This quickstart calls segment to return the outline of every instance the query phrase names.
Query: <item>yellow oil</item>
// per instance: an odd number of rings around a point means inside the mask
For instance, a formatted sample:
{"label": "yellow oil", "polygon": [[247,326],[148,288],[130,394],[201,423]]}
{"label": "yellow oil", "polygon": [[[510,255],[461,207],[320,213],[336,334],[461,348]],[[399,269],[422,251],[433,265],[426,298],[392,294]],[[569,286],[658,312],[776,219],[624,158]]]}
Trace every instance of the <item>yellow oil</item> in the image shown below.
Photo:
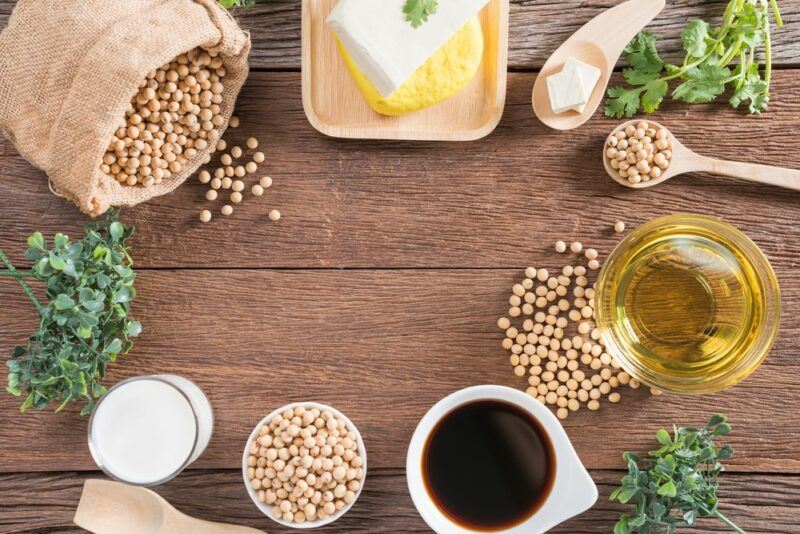
{"label": "yellow oil", "polygon": [[759,249],[742,235],[731,238],[729,226],[685,224],[673,219],[672,224],[657,225],[621,244],[608,261],[598,283],[598,320],[606,341],[634,375],[658,387],[677,392],[698,392],[723,389],[742,379],[755,369],[769,350],[772,339],[762,348],[764,333],[778,328],[768,323],[775,320],[772,305],[774,276],[766,263],[771,280],[764,280],[764,267],[754,261],[752,248]]}

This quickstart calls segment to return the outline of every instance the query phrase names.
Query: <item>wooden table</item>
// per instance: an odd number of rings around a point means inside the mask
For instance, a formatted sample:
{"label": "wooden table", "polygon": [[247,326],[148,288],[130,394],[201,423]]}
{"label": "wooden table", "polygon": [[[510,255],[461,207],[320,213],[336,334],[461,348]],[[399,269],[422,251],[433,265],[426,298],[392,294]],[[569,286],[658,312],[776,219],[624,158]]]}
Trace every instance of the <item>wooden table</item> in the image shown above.
{"label": "wooden table", "polygon": [[[580,239],[607,254],[618,238],[610,229],[617,219],[633,227],[654,217],[684,210],[717,215],[743,229],[768,254],[783,286],[784,314],[779,340],[765,364],[750,379],[723,394],[699,397],[651,397],[643,391],[624,391],[622,403],[571,415],[564,426],[602,492],[595,508],[556,529],[560,532],[609,532],[622,508],[607,499],[621,475],[623,449],[650,450],[656,429],[674,423],[701,424],[716,410],[727,412],[735,428],[730,440],[736,452],[722,481],[723,511],[750,532],[797,533],[800,506],[800,373],[800,311],[800,194],[706,175],[686,176],[648,191],[626,191],[604,176],[598,149],[615,122],[598,115],[583,128],[564,134],[547,130],[532,115],[529,96],[537,71],[551,51],[583,22],[616,2],[608,0],[513,1],[508,102],[499,128],[485,140],[466,144],[351,141],[322,137],[306,121],[300,100],[299,43],[300,11],[298,0],[271,0],[238,15],[253,36],[252,73],[237,106],[243,125],[228,138],[254,135],[268,145],[268,170],[276,184],[263,199],[249,201],[230,218],[200,226],[196,215],[205,204],[202,185],[191,179],[174,194],[124,212],[123,220],[136,225],[135,251],[139,296],[133,309],[145,328],[132,353],[113,367],[106,384],[135,375],[176,372],[195,381],[210,395],[218,425],[208,450],[190,470],[157,490],[181,510],[203,518],[248,524],[272,532],[282,531],[248,501],[241,479],[239,460],[246,436],[262,415],[287,402],[315,399],[339,407],[359,426],[369,449],[370,469],[365,491],[351,512],[324,532],[407,532],[427,530],[407,494],[404,469],[406,446],[418,420],[435,401],[459,388],[483,382],[524,387],[510,370],[495,321],[505,310],[510,287],[528,264],[558,265],[551,248],[555,239]],[[76,412],[18,414],[19,400],[3,393],[0,402],[0,532],[68,532],[84,479],[99,476],[86,447],[86,420]],[[797,122],[800,118],[800,1],[781,1],[787,28],[774,34],[777,69],[769,113],[750,117],[721,103],[692,107],[668,104],[655,116],[691,147],[705,154],[797,167]],[[22,265],[26,236],[40,228],[47,236],[62,230],[78,237],[87,218],[48,191],[45,177],[0,138],[0,247]],[[35,328],[35,313],[15,283],[0,282],[0,353],[6,355]],[[714,17],[723,11],[723,1],[675,0],[653,25],[667,57],[676,58],[678,32],[688,17]],[[0,27],[4,26],[14,1],[0,0]],[[265,218],[268,209],[279,208],[285,217],[276,225]],[[722,531],[720,523],[702,520],[697,531]]]}

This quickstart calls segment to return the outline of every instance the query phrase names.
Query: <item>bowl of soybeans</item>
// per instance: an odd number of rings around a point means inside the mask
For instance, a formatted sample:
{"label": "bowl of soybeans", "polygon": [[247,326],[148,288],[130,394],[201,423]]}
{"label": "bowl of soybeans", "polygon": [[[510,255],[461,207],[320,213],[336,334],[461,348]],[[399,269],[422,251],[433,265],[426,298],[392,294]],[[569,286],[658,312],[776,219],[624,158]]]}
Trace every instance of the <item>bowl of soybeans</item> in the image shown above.
{"label": "bowl of soybeans", "polygon": [[367,474],[367,456],[363,440],[357,428],[347,417],[333,407],[314,402],[298,402],[281,407],[263,418],[249,436],[243,455],[242,464],[244,482],[249,496],[262,513],[274,521],[289,528],[308,529],[330,524],[345,514],[360,496]]}

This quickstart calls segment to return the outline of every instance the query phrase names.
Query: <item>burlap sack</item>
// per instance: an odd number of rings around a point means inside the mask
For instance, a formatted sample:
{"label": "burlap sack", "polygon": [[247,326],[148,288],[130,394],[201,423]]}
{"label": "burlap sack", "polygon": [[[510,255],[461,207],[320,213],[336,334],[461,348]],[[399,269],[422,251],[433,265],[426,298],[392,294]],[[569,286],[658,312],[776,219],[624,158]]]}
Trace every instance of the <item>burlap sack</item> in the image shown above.
{"label": "burlap sack", "polygon": [[96,217],[112,206],[130,206],[172,191],[198,168],[205,153],[201,153],[180,172],[150,188],[123,186],[100,171],[99,166],[109,143],[140,83],[149,72],[198,46],[219,52],[223,56],[227,73],[221,110],[226,122],[210,136],[208,152],[212,150],[232,113],[236,99],[248,73],[249,36],[215,0],[20,0],[12,13],[8,26],[0,35],[0,129],[26,159],[47,173],[54,191],[73,201],[86,213]]}

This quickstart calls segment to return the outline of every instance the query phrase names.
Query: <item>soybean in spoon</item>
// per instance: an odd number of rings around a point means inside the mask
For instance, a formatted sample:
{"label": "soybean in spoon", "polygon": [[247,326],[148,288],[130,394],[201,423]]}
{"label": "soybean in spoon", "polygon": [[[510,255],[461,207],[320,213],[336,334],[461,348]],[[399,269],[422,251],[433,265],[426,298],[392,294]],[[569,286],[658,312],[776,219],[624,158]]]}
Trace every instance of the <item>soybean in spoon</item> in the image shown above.
{"label": "soybean in spoon", "polygon": [[[800,191],[800,170],[750,163],[736,162],[712,158],[700,155],[687,148],[663,126],[651,120],[646,120],[656,130],[662,129],[666,130],[673,145],[670,163],[659,177],[635,183],[620,175],[617,169],[612,168],[610,161],[606,154],[607,144],[603,146],[603,160],[606,171],[615,181],[627,187],[638,189],[642,189],[662,183],[678,175],[693,172],[704,172],[743,179],[756,182]],[[614,135],[631,125],[635,126],[641,121],[633,120],[624,123],[617,127],[611,134]]]}

